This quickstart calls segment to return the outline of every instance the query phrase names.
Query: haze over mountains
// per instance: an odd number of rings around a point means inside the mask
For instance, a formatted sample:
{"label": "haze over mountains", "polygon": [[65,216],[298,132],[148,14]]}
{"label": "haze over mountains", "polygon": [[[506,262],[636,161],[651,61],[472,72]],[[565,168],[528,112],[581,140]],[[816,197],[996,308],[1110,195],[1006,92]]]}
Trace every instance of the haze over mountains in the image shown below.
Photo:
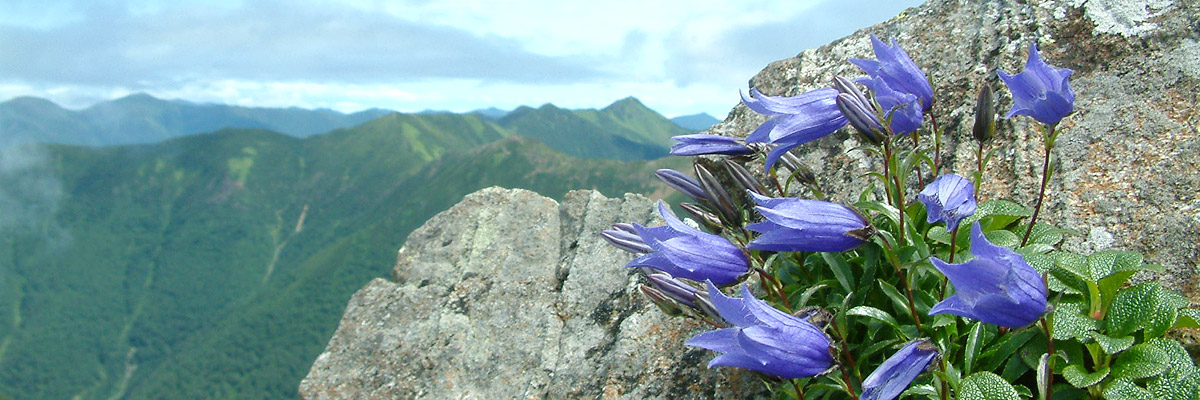
{"label": "haze over mountains", "polygon": [[[19,97],[0,103],[0,145],[24,142],[31,142],[96,146],[152,143],[171,138],[229,128],[266,129],[297,137],[304,137],[358,125],[393,112],[381,109],[373,109],[347,114],[328,109],[274,108],[246,107],[217,104],[201,104],[178,100],[163,100],[144,94],[134,94],[76,111],[63,108],[47,100],[34,97]],[[699,131],[712,126],[718,121],[705,113],[678,118],[672,120],[685,129]],[[499,120],[513,113],[495,108],[488,108],[470,112],[489,120]],[[418,114],[449,113],[441,111],[426,111]],[[601,121],[592,121],[601,123],[600,128],[612,128]],[[636,99],[629,98],[639,107],[644,108]],[[529,107],[521,107],[514,111],[520,111]],[[620,101],[609,107],[620,106]],[[582,113],[596,111],[576,110]]]}
{"label": "haze over mountains", "polygon": [[[557,199],[571,189],[597,189],[612,197],[630,191],[660,197],[669,192],[651,176],[657,167],[686,168],[688,159],[665,157],[670,136],[689,132],[630,97],[599,110],[566,110],[550,105],[518,108],[502,115],[437,113],[407,114],[376,111],[345,115],[326,110],[254,109],[164,101],[142,95],[79,111],[65,110],[36,99],[22,98],[0,104],[0,126],[7,135],[16,127],[46,137],[87,141],[79,144],[173,136],[155,143],[103,147],[60,145],[7,147],[0,154],[0,315],[0,398],[296,398],[296,386],[330,336],[351,293],[373,277],[386,276],[406,235],[427,219],[473,191],[492,185],[527,188]],[[225,129],[184,137],[182,132],[233,121],[261,124],[290,133],[261,129]],[[98,118],[99,110],[129,107],[128,118]],[[333,124],[351,125],[315,135],[304,130]]]}

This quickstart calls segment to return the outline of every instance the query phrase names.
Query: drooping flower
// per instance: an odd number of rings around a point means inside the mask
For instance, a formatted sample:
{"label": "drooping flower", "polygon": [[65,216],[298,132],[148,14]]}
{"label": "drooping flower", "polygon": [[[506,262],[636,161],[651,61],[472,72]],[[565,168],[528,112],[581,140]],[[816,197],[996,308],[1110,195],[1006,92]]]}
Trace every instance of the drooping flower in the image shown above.
{"label": "drooping flower", "polygon": [[801,144],[821,138],[846,125],[847,121],[838,109],[835,100],[838,92],[830,88],[817,89],[792,97],[783,97],[767,96],[752,88],[749,97],[742,93],[743,104],[757,113],[772,116],[746,138],[746,143],[769,143],[777,146],[768,153],[764,167],[769,170],[783,154]]}
{"label": "drooping flower", "polygon": [[864,243],[874,232],[872,225],[859,213],[845,205],[829,202],[796,198],[772,198],[750,193],[757,204],[756,210],[765,217],[766,221],[748,225],[746,229],[762,234],[748,244],[748,248],[757,250],[780,251],[805,251],[838,252],[852,249]]}
{"label": "drooping flower", "polygon": [[919,97],[913,94],[896,90],[881,77],[876,76],[869,78],[860,78],[858,81],[866,86],[875,93],[875,98],[884,113],[884,119],[889,121],[889,126],[893,134],[900,135],[911,133],[915,131],[922,125],[923,119],[922,108]]}
{"label": "drooping flower", "polygon": [[910,342],[886,360],[869,375],[862,383],[863,392],[859,398],[861,400],[893,400],[911,385],[912,381],[926,369],[930,363],[939,353],[936,346],[927,339],[919,339]]}
{"label": "drooping flower", "polygon": [[787,379],[816,376],[827,370],[832,364],[829,339],[821,330],[808,321],[783,312],[754,297],[743,284],[741,299],[730,298],[721,293],[712,283],[708,281],[709,300],[721,317],[734,327],[702,333],[689,340],[686,344],[723,353],[709,362],[708,367],[723,366],[743,368]]}
{"label": "drooping flower", "polygon": [[931,260],[935,267],[948,277],[958,293],[933,306],[929,315],[948,313],[1004,327],[1021,327],[1033,323],[1045,313],[1047,308],[1046,287],[1039,273],[1030,266],[1021,255],[1007,248],[990,243],[984,235],[980,225],[977,221],[971,229],[971,251],[976,258],[963,264],[948,264],[937,258]]}
{"label": "drooping flower", "polygon": [[1010,118],[1016,115],[1027,115],[1047,125],[1055,125],[1073,110],[1075,95],[1069,84],[1068,77],[1074,72],[1070,69],[1052,67],[1043,61],[1035,43],[1030,46],[1029,54],[1024,71],[1015,75],[1010,75],[1004,71],[998,71],[999,77],[1005,82],[1013,97],[1014,105],[1005,118]]}
{"label": "drooping flower", "polygon": [[700,281],[710,280],[719,285],[726,285],[736,282],[738,277],[748,271],[749,261],[740,249],[722,237],[697,230],[681,221],[662,202],[658,201],[658,211],[667,225],[647,228],[634,222],[633,226],[639,236],[653,251],[645,254],[629,262],[625,267],[647,267],[656,269],[676,277]]}
{"label": "drooping flower", "polygon": [[671,137],[677,142],[670,149],[670,154],[676,156],[690,156],[711,154],[732,155],[744,155],[753,153],[753,150],[741,143],[739,139],[727,136],[707,134],[690,134]]}
{"label": "drooping flower", "polygon": [[[933,95],[929,80],[923,72],[894,40],[890,40],[891,46],[885,44],[875,36],[871,34],[872,46],[877,60],[853,59],[848,60],[860,68],[872,79],[879,79],[892,89],[899,92],[914,95],[919,102],[921,111],[929,111],[932,105]],[[868,84],[870,88],[878,94],[878,89]],[[884,106],[885,110],[890,107]]]}
{"label": "drooping flower", "polygon": [[863,103],[858,100],[853,96],[845,93],[840,93],[836,99],[839,109],[855,129],[867,142],[877,145],[882,144],[884,129],[881,122],[875,114]]}
{"label": "drooping flower", "polygon": [[946,224],[946,231],[954,231],[962,219],[974,214],[977,208],[973,184],[967,179],[954,174],[946,174],[939,177],[925,187],[918,195],[918,200],[925,205],[927,212],[927,222],[931,224],[940,221]]}

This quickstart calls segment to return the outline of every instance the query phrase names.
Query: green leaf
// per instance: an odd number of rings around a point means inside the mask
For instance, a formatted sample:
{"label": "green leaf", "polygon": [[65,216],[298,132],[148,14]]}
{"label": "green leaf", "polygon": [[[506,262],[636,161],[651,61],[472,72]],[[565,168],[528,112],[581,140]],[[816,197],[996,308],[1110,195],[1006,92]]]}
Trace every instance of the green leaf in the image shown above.
{"label": "green leaf", "polygon": [[987,349],[978,358],[981,367],[980,370],[989,371],[993,371],[1000,367],[1004,361],[1014,354],[1017,350],[1032,338],[1038,331],[1035,329],[1024,329],[1022,330],[1012,331],[1000,337],[997,342],[986,347]]}
{"label": "green leaf", "polygon": [[1117,379],[1124,378],[1132,380],[1141,379],[1157,376],[1167,370],[1170,364],[1170,359],[1167,353],[1154,345],[1148,343],[1144,343],[1132,347],[1119,355],[1117,359],[1112,366],[1112,376]]}
{"label": "green leaf", "polygon": [[1152,393],[1144,388],[1138,386],[1128,379],[1115,379],[1106,385],[1103,391],[1104,398],[1110,400],[1145,400],[1154,398]]}
{"label": "green leaf", "polygon": [[853,280],[853,273],[850,266],[843,258],[839,257],[839,253],[819,253],[835,276],[842,287],[847,293],[851,292],[855,289],[852,284]]}
{"label": "green leaf", "polygon": [[973,323],[969,333],[968,332],[967,341],[964,350],[964,356],[963,369],[964,373],[969,374],[971,373],[975,362],[975,359],[978,354],[979,344],[982,336],[983,324],[977,321]]}
{"label": "green leaf", "polygon": [[1156,282],[1147,282],[1118,291],[1105,318],[1109,335],[1118,337],[1129,335],[1138,330],[1144,329],[1144,338],[1161,337],[1175,322],[1178,309],[1187,305],[1187,300],[1180,295],[1164,289]]}
{"label": "green leaf", "polygon": [[1091,272],[1088,266],[1086,258],[1077,254],[1066,252],[1056,253],[1055,267],[1050,270],[1051,276],[1056,279],[1063,285],[1071,290],[1063,290],[1067,293],[1072,293],[1089,294],[1089,282],[1095,282],[1091,278]]}
{"label": "green leaf", "polygon": [[1098,330],[1100,326],[1100,322],[1087,316],[1087,308],[1083,303],[1076,300],[1072,301],[1065,300],[1060,302],[1054,311],[1054,317],[1052,330],[1055,340],[1084,339],[1090,338],[1089,334]]}
{"label": "green leaf", "polygon": [[882,280],[878,280],[878,284],[883,292],[889,299],[898,312],[903,311],[905,316],[909,314],[907,312],[908,308],[907,298],[888,282]]}
{"label": "green leaf", "polygon": [[1135,340],[1133,336],[1126,336],[1115,338],[1096,332],[1090,332],[1089,336],[1099,344],[1106,354],[1113,355],[1125,350],[1134,344]]}
{"label": "green leaf", "polygon": [[1033,210],[1026,208],[1022,205],[1000,199],[995,199],[995,201],[989,201],[979,205],[974,214],[962,220],[961,225],[970,226],[975,222],[981,220],[986,216],[996,216],[992,220],[989,227],[996,229],[1004,227],[1017,220],[1021,217],[1033,215]]}
{"label": "green leaf", "polygon": [[986,231],[985,235],[989,241],[996,245],[1008,248],[1016,248],[1020,243],[1020,238],[1013,232],[1005,230],[996,230],[987,232]]}
{"label": "green leaf", "polygon": [[892,315],[877,308],[863,305],[855,307],[847,311],[848,315],[865,317],[877,320],[886,324],[894,328],[898,333],[900,330],[900,325]]}
{"label": "green leaf", "polygon": [[1160,350],[1167,355],[1169,366],[1168,371],[1165,375],[1183,376],[1196,373],[1198,370],[1187,350],[1176,340],[1161,338],[1154,338],[1145,343]]}
{"label": "green leaf", "polygon": [[1148,382],[1147,386],[1157,400],[1193,400],[1200,397],[1200,374],[1193,374],[1183,376],[1176,376],[1165,374]]}
{"label": "green leaf", "polygon": [[1200,328],[1200,310],[1189,308],[1185,308],[1178,310],[1178,318],[1172,328]]}
{"label": "green leaf", "polygon": [[998,375],[994,373],[985,371],[972,374],[963,380],[960,393],[956,398],[960,400],[1003,400],[1007,399],[1016,400],[1020,399],[1019,395],[1013,387],[1006,381]]}
{"label": "green leaf", "polygon": [[1110,370],[1108,367],[1104,367],[1094,372],[1089,372],[1081,365],[1073,364],[1065,367],[1062,374],[1067,381],[1076,388],[1085,388],[1099,383],[1109,375]]}

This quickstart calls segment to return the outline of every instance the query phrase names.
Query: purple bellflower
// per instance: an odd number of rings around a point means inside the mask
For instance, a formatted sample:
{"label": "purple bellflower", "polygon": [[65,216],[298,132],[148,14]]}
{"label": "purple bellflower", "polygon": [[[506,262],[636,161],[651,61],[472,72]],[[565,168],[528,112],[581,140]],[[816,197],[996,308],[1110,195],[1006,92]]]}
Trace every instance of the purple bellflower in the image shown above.
{"label": "purple bellflower", "polygon": [[846,125],[847,121],[836,105],[837,90],[829,88],[816,89],[793,97],[781,97],[767,96],[752,88],[749,97],[742,93],[743,104],[757,113],[772,116],[746,138],[746,143],[769,143],[777,146],[768,153],[765,162],[765,169],[769,170],[783,154],[801,144],[821,138]]}
{"label": "purple bellflower", "polygon": [[634,222],[633,227],[645,244],[653,250],[629,262],[625,267],[649,267],[677,277],[698,281],[710,280],[719,285],[727,285],[736,282],[738,277],[749,270],[749,262],[742,250],[722,237],[700,231],[682,222],[662,202],[658,201],[658,212],[666,222],[665,226],[647,228]]}
{"label": "purple bellflower", "polygon": [[1010,90],[1015,104],[1004,118],[1010,118],[1016,115],[1027,115],[1047,125],[1055,125],[1073,110],[1074,94],[1069,84],[1068,77],[1074,72],[1069,69],[1052,67],[1043,61],[1035,43],[1030,46],[1029,54],[1024,71],[1016,75],[1010,75],[1004,71],[998,71],[999,76]]}
{"label": "purple bellflower", "polygon": [[690,156],[711,154],[732,155],[744,155],[753,153],[753,150],[741,143],[739,139],[727,136],[707,134],[690,134],[671,137],[677,142],[670,149],[670,154],[676,156]]}
{"label": "purple bellflower", "polygon": [[[872,79],[878,79],[893,90],[915,96],[919,103],[920,112],[928,112],[932,107],[933,95],[929,80],[923,72],[912,60],[902,48],[891,38],[891,47],[884,43],[875,36],[871,34],[872,46],[877,60],[853,59],[848,60],[860,68]],[[878,94],[880,89],[859,80]],[[885,105],[884,110],[891,108]]]}
{"label": "purple bellflower", "polygon": [[857,80],[872,90],[875,94],[875,98],[884,112],[884,119],[890,121],[889,126],[894,134],[900,135],[915,132],[922,124],[923,115],[919,97],[912,94],[896,90],[881,77],[877,76],[870,78],[861,78]]}
{"label": "purple bellflower", "polygon": [[931,224],[940,221],[946,224],[947,231],[955,230],[962,219],[974,214],[977,208],[976,200],[972,183],[967,179],[954,174],[946,174],[939,177],[925,187],[918,195],[918,200],[925,205],[927,212],[927,222]]}
{"label": "purple bellflower", "polygon": [[734,327],[702,333],[689,340],[686,344],[723,353],[709,362],[708,367],[723,366],[743,368],[787,379],[816,376],[829,369],[833,361],[828,337],[818,328],[808,321],[783,312],[754,297],[743,284],[741,299],[726,297],[711,282],[707,282],[710,302],[721,317]]}
{"label": "purple bellflower", "polygon": [[1046,287],[1041,275],[1028,264],[1021,255],[1007,248],[989,243],[977,221],[971,228],[971,251],[975,258],[963,264],[948,264],[937,258],[931,260],[934,266],[952,281],[957,293],[932,307],[930,315],[947,313],[981,321],[986,323],[1013,328],[1026,326],[1034,322],[1047,311]]}
{"label": "purple bellflower", "polygon": [[841,204],[829,202],[795,198],[772,198],[750,193],[757,205],[756,209],[765,217],[766,221],[748,225],[746,229],[762,234],[748,244],[748,248],[757,250],[780,251],[804,251],[839,252],[852,249],[864,243],[874,232],[873,226],[860,214],[851,208]]}
{"label": "purple bellflower", "polygon": [[909,343],[886,360],[869,375],[862,383],[863,392],[859,398],[861,400],[892,400],[898,397],[906,388],[910,386],[913,380],[922,373],[939,353],[936,346],[927,339],[919,339]]}

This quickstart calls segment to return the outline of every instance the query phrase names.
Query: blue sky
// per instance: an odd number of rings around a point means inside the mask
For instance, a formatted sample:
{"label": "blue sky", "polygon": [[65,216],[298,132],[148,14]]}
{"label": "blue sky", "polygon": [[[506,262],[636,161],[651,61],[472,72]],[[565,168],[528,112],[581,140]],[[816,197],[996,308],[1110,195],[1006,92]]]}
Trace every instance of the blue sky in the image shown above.
{"label": "blue sky", "polygon": [[324,107],[348,112],[374,107],[405,111],[436,110],[465,111],[492,106],[506,109],[550,103],[569,108],[597,108],[631,95],[668,116],[705,112],[721,118],[738,100],[737,90],[745,89],[747,80],[771,61],[785,58],[894,16],[919,0],[662,1],[630,0],[587,1],[541,0],[384,1],[380,0],[322,1],[4,0],[0,6],[0,98],[39,96],[73,109],[140,91],[162,98],[266,107]]}

